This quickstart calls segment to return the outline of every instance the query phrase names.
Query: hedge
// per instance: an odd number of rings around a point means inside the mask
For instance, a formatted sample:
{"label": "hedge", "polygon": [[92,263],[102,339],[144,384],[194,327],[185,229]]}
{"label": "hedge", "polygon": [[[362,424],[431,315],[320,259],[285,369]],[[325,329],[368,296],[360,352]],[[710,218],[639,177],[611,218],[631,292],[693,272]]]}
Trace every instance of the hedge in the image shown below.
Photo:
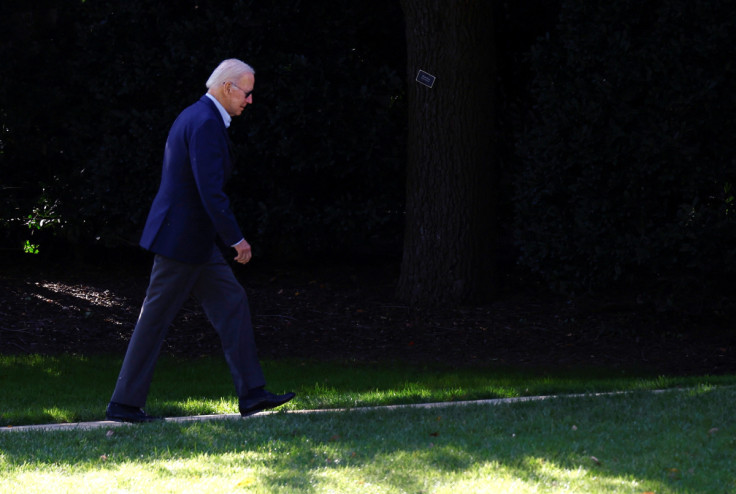
{"label": "hedge", "polygon": [[397,2],[391,0],[318,2],[225,0],[166,2],[139,0],[89,0],[56,6],[53,1],[3,6],[0,27],[10,35],[0,45],[4,76],[0,82],[2,130],[0,154],[4,245],[15,245],[27,236],[27,215],[53,215],[54,236],[84,248],[95,244],[109,246],[134,245],[157,187],[166,132],[178,113],[206,92],[204,82],[222,58],[241,57],[256,69],[254,104],[230,128],[240,163],[229,189],[241,226],[260,254],[334,251],[372,243],[397,250],[400,243],[404,178],[405,97],[403,19]]}
{"label": "hedge", "polygon": [[734,201],[736,162],[733,139],[736,134],[736,95],[733,84],[736,79],[736,51],[732,35],[736,30],[736,4],[728,0],[618,0],[610,2],[563,1],[557,28],[533,47],[529,56],[533,72],[534,111],[516,145],[523,165],[515,184],[515,235],[522,263],[564,293],[578,293],[614,286],[642,286],[699,297],[705,287],[717,291],[732,283],[736,268],[736,205]]}

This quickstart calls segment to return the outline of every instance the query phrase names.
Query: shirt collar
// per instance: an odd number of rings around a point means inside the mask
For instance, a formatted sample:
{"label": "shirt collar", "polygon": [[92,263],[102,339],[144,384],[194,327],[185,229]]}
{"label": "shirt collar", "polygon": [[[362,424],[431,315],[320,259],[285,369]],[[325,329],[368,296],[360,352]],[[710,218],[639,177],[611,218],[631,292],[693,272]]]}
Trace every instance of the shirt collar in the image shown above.
{"label": "shirt collar", "polygon": [[212,100],[220,113],[223,119],[225,127],[229,128],[232,118],[225,109],[222,105],[212,94],[206,93],[206,96]]}

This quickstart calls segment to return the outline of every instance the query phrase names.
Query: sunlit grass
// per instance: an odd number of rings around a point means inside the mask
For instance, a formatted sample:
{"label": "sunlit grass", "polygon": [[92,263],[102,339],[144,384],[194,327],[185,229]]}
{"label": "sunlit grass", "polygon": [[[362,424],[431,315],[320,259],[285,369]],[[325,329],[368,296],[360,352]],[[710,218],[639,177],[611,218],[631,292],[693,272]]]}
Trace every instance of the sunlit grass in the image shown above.
{"label": "sunlit grass", "polygon": [[733,492],[736,488],[736,425],[733,421],[732,404],[736,398],[736,386],[707,386],[692,390],[675,390],[665,393],[636,392],[594,397],[558,398],[543,401],[495,405],[468,405],[437,409],[342,411],[309,415],[282,413],[241,420],[148,424],[139,426],[83,431],[1,433],[0,438],[0,493],[29,492],[146,492],[357,493],[472,493],[491,492],[554,493]]}
{"label": "sunlit grass", "polygon": [[[520,397],[524,396],[659,389],[700,386],[707,390],[708,386],[736,384],[736,376],[701,376],[691,377],[661,376],[591,369],[571,370],[512,369],[495,367],[455,368],[439,366],[416,366],[396,364],[368,364],[289,361],[267,362],[263,364],[269,388],[276,392],[297,391],[297,398],[285,406],[286,410],[303,409],[350,408],[385,405]],[[102,419],[121,365],[121,357],[31,356],[0,356],[0,426],[85,421]],[[226,364],[219,358],[204,358],[186,361],[163,357],[158,364],[146,409],[150,414],[172,416],[237,413],[237,400]]]}

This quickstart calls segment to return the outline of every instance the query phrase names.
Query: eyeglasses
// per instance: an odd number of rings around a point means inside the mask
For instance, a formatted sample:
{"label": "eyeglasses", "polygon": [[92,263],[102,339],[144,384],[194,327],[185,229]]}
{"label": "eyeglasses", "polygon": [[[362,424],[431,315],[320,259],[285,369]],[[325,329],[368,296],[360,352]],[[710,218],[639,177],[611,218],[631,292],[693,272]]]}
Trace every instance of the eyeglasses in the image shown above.
{"label": "eyeglasses", "polygon": [[246,99],[251,96],[251,95],[253,92],[253,90],[247,92],[243,89],[236,85],[235,83],[231,82],[230,82],[232,86],[233,86],[243,91],[245,99]]}

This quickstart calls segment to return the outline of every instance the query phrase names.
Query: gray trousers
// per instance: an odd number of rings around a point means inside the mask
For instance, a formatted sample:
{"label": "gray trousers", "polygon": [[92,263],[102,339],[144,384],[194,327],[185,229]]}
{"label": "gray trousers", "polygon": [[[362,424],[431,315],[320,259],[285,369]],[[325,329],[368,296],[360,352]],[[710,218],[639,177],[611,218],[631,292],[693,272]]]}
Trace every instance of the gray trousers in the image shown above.
{"label": "gray trousers", "polygon": [[156,255],[146,296],[121,369],[111,401],[137,407],[144,407],[158,357],[169,327],[189,296],[193,295],[201,304],[206,315],[220,337],[226,360],[232,375],[238,397],[242,399],[247,396],[248,390],[265,385],[265,379],[257,355],[248,300],[245,292],[218,249],[214,248],[210,260],[203,264],[192,265]]}

